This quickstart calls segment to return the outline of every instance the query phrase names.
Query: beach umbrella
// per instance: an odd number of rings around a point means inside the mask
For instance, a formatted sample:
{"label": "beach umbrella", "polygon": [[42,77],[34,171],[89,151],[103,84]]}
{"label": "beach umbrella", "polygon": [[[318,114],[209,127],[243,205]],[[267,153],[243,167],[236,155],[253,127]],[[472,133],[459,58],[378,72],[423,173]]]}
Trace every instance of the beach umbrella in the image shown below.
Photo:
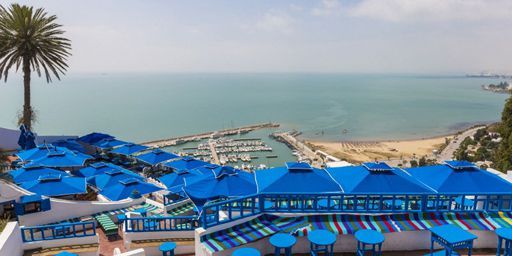
{"label": "beach umbrella", "polygon": [[76,139],[68,139],[64,140],[59,140],[51,143],[54,145],[54,146],[66,148],[70,150],[75,151],[82,153],[86,153],[86,150],[83,145],[79,143]]}
{"label": "beach umbrella", "polygon": [[182,158],[170,161],[163,164],[164,166],[172,169],[175,171],[179,171],[195,169],[202,166],[208,165],[209,163],[195,159],[187,156]]}
{"label": "beach umbrella", "polygon": [[36,180],[25,182],[20,184],[20,188],[21,187],[31,192],[35,193],[39,195],[52,196],[61,196],[79,194],[85,194],[87,190],[85,178],[77,177],[66,176],[56,175],[45,175],[41,176]]}
{"label": "beach umbrella", "polygon": [[504,179],[485,170],[480,169],[470,162],[464,161],[446,161],[445,164],[405,169],[411,176],[441,194],[469,194],[473,195],[480,194],[512,194],[512,184]]}
{"label": "beach umbrella", "polygon": [[297,162],[289,162],[283,167],[279,167],[263,170],[259,170],[255,172],[256,181],[258,185],[258,193],[265,193],[284,194],[288,193],[295,194],[320,193],[339,193],[343,191],[339,184],[335,181],[332,178],[325,170],[311,167],[309,164]]}
{"label": "beach umbrella", "polygon": [[35,136],[25,125],[21,125],[20,128],[20,136],[18,140],[18,145],[19,145],[21,149],[25,150],[34,148],[36,146],[35,143]]}
{"label": "beach umbrella", "polygon": [[149,152],[145,153],[135,156],[136,159],[140,161],[149,165],[156,165],[160,163],[171,159],[177,158],[180,156],[167,152],[166,152],[160,149],[154,149]]}
{"label": "beach umbrella", "polygon": [[39,166],[32,166],[34,167],[30,167],[22,168],[10,171],[9,173],[12,177],[14,182],[18,184],[29,181],[33,181],[38,179],[39,177],[47,175],[60,175],[61,177],[65,177],[70,176],[69,174],[63,171],[58,170],[51,168]]}
{"label": "beach umbrella", "polygon": [[139,179],[133,178],[129,178],[125,179],[119,181],[115,184],[102,190],[100,193],[102,195],[113,201],[121,200],[129,197],[136,192],[140,195],[143,195],[155,192],[164,189],[153,184],[145,182]]}
{"label": "beach umbrella", "polygon": [[94,132],[89,134],[88,134],[78,138],[77,140],[84,143],[91,144],[91,145],[95,143],[104,139],[110,138],[114,138],[115,137],[107,134]]}
{"label": "beach umbrella", "polygon": [[105,138],[93,144],[93,146],[94,146],[101,149],[110,149],[119,146],[123,145],[128,144],[128,142],[123,141],[115,139],[116,138]]}
{"label": "beach umbrella", "polygon": [[88,178],[94,176],[103,174],[108,171],[120,170],[123,171],[128,171],[127,169],[111,163],[101,162],[97,162],[99,163],[93,163],[91,164],[87,167],[80,169],[77,174],[79,176]]}
{"label": "beach umbrella", "polygon": [[327,168],[326,170],[336,182],[340,184],[345,193],[362,194],[386,194],[390,195],[403,194],[431,194],[435,192],[399,168],[393,168],[382,162],[377,163],[365,163],[360,166],[351,166],[331,168]]}
{"label": "beach umbrella", "polygon": [[183,189],[188,197],[191,199],[198,209],[200,209],[209,201],[221,198],[225,198],[245,196],[249,195],[256,194],[257,190],[254,175],[246,172],[235,169],[229,166],[220,166],[210,172],[212,174],[188,178],[185,179],[185,185]]}
{"label": "beach umbrella", "polygon": [[86,161],[93,158],[91,156],[77,152],[72,151],[68,150],[55,149],[50,151],[42,157],[33,160],[24,166],[26,167],[35,166],[41,166],[59,168],[63,168],[80,167],[84,166]]}
{"label": "beach umbrella", "polygon": [[25,125],[21,125],[19,129],[20,129],[20,135],[18,139],[18,144],[20,147],[20,148],[24,150],[25,149],[26,141],[26,134],[25,136],[26,130]]}
{"label": "beach umbrella", "polygon": [[149,147],[137,144],[132,143],[128,143],[115,148],[109,152],[111,153],[121,155],[128,156],[135,153],[142,151],[148,148]]}
{"label": "beach umbrella", "polygon": [[100,190],[102,190],[106,188],[117,184],[120,180],[124,180],[129,178],[133,178],[141,180],[145,179],[143,177],[133,172],[126,170],[122,169],[113,169],[115,170],[110,170],[106,171],[102,174],[94,176],[88,178],[87,181],[89,184],[94,186]]}

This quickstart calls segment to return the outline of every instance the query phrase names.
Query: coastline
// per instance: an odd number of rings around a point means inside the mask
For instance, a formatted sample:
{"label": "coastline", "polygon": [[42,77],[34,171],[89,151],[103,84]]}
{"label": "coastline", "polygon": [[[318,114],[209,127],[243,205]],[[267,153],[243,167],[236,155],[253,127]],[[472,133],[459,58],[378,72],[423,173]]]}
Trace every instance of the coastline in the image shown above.
{"label": "coastline", "polygon": [[451,143],[454,137],[459,134],[463,133],[476,127],[493,125],[495,123],[479,123],[466,128],[455,131],[449,134],[427,137],[409,139],[371,140],[352,140],[328,141],[309,139],[303,141],[315,150],[321,150],[338,158],[353,163],[358,163],[379,160],[379,161],[402,160],[425,157],[429,158],[434,157],[434,150],[439,151],[447,142]]}

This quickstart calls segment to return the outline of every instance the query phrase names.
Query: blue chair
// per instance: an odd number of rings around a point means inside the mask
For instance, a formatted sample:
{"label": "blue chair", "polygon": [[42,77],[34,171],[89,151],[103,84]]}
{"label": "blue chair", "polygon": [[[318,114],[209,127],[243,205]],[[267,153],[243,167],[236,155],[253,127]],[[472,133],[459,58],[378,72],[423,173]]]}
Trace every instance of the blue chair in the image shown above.
{"label": "blue chair", "polygon": [[357,241],[357,252],[356,252],[358,256],[363,256],[369,253],[373,256],[378,256],[382,255],[382,243],[384,242],[385,238],[382,233],[377,231],[373,230],[366,229],[368,230],[360,230],[355,233],[355,237]]}
{"label": "blue chair", "polygon": [[235,250],[232,255],[233,256],[261,256],[261,254],[258,249],[252,248],[242,248]]}
{"label": "blue chair", "polygon": [[275,247],[275,256],[279,256],[281,254],[281,250],[284,250],[285,256],[291,256],[292,254],[292,248],[295,244],[296,242],[296,238],[289,234],[283,233],[278,233],[276,234],[275,234],[269,239],[271,244]]}
{"label": "blue chair", "polygon": [[310,247],[311,255],[313,256],[317,256],[319,252],[320,253],[325,253],[325,255],[329,255],[332,256],[334,252],[334,248],[333,248],[336,241],[336,235],[331,232],[327,230],[323,230],[319,229],[321,230],[314,230],[308,233],[308,239],[310,242]]}
{"label": "blue chair", "polygon": [[497,252],[496,255],[498,256],[502,255],[501,250],[504,244],[503,256],[512,256],[512,228],[500,228],[495,231],[498,238]]}
{"label": "blue chair", "polygon": [[159,249],[162,253],[162,256],[174,256],[174,250],[176,247],[176,243],[172,242],[165,242],[160,245]]}

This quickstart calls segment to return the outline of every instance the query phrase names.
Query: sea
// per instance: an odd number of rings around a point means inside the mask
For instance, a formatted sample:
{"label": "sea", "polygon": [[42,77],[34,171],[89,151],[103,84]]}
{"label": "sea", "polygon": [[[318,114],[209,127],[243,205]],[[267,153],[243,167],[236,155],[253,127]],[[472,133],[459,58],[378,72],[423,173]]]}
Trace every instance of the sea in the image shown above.
{"label": "sea", "polygon": [[[34,127],[36,133],[48,135],[80,135],[95,131],[110,133],[121,139],[138,142],[198,133],[263,122],[275,122],[280,124],[279,131],[296,130],[302,132],[302,138],[327,141],[358,140],[367,141],[424,138],[447,134],[463,129],[478,123],[488,123],[498,121],[507,95],[482,90],[481,85],[501,81],[488,78],[469,78],[462,75],[334,74],[280,73],[239,73],[225,74],[189,73],[173,74],[108,73],[104,74],[70,74],[48,85],[44,79],[33,77],[32,102],[37,114],[37,122]],[[21,111],[23,102],[22,74],[10,74],[8,82],[0,81],[0,127],[16,128],[17,115]],[[245,136],[267,137],[275,129]]]}

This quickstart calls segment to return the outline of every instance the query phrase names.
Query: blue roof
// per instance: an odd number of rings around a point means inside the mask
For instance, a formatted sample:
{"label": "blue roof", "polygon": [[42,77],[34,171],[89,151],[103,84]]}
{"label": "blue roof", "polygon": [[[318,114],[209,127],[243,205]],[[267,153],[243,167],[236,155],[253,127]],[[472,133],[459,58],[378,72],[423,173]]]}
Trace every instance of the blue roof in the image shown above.
{"label": "blue roof", "polygon": [[453,169],[459,169],[472,168],[476,167],[474,164],[468,161],[464,160],[452,160],[450,161],[445,161],[445,164],[449,166]]}
{"label": "blue roof", "polygon": [[34,167],[23,168],[17,169],[9,172],[9,174],[13,177],[13,181],[18,184],[24,182],[36,180],[41,176],[46,175],[53,175],[70,176],[69,174],[63,171],[58,170],[46,167],[36,166],[32,166]]}
{"label": "blue roof", "polygon": [[95,176],[90,177],[86,180],[89,184],[94,186],[100,190],[102,190],[106,188],[117,184],[119,181],[124,180],[130,178],[135,178],[141,180],[144,178],[135,173],[127,170],[121,169],[114,169],[112,170],[108,170],[106,171],[102,174]]}
{"label": "blue roof", "polygon": [[367,170],[375,172],[382,171],[393,171],[394,169],[385,163],[383,162],[367,162],[362,164]]}
{"label": "blue roof", "polygon": [[164,167],[165,166],[177,171],[185,170],[189,170],[193,169],[209,164],[208,162],[201,161],[193,158],[191,157],[183,157],[183,158],[164,163]]}
{"label": "blue roof", "polygon": [[73,151],[77,151],[81,153],[86,153],[86,151],[87,151],[83,145],[79,143],[76,139],[69,139],[65,140],[59,140],[51,143],[55,146],[59,147],[63,147]]}
{"label": "blue roof", "polygon": [[39,177],[39,179],[22,183],[19,186],[29,191],[40,195],[53,196],[60,196],[78,194],[83,194],[87,192],[85,178],[77,177],[63,177],[59,175],[48,175]]}
{"label": "blue roof", "polygon": [[111,163],[101,162],[97,162],[99,163],[94,163],[89,165],[88,167],[80,169],[77,174],[78,176],[85,177],[89,177],[98,175],[103,174],[107,171],[116,170],[122,170],[129,171],[121,167]]}
{"label": "blue roof", "polygon": [[185,179],[185,185],[183,188],[188,197],[193,201],[196,206],[200,207],[204,205],[207,201],[227,197],[237,197],[255,194],[257,192],[255,180],[253,174],[238,170],[236,170],[231,167],[222,166],[216,172],[212,170],[211,174],[207,174],[200,176],[188,178]]}
{"label": "blue roof", "polygon": [[155,165],[160,163],[171,159],[178,158],[179,156],[159,149],[155,149],[151,151],[146,153],[141,154],[135,157],[137,159],[147,164],[151,165]]}
{"label": "blue roof", "polygon": [[259,170],[255,172],[256,180],[258,187],[258,193],[292,193],[296,194],[307,193],[330,193],[341,192],[342,190],[338,183],[335,182],[325,170],[312,167],[306,164],[300,164],[286,163],[287,167],[280,167],[263,170]]}
{"label": "blue roof", "polygon": [[413,178],[408,174],[397,168],[385,168],[385,166],[378,166],[378,168],[370,164],[367,163],[362,166],[351,166],[335,168],[328,168],[327,171],[333,178],[336,182],[340,184],[345,193],[360,194],[430,194],[435,192]]}
{"label": "blue roof", "polygon": [[135,190],[142,195],[147,194],[161,190],[163,189],[151,183],[145,182],[135,178],[129,178],[127,179],[120,180],[115,184],[106,188],[100,192],[100,194],[114,201],[125,199],[130,197]]}
{"label": "blue roof", "polygon": [[187,170],[179,171],[171,173],[161,176],[161,177],[157,179],[168,188],[170,188],[178,186],[183,186],[184,184],[184,179],[192,177],[199,176],[203,174],[202,172],[196,169],[191,169],[193,170]]}
{"label": "blue roof", "polygon": [[141,151],[146,149],[149,147],[141,145],[132,143],[128,143],[115,148],[109,152],[116,154],[123,155],[127,156]]}
{"label": "blue roof", "polygon": [[[41,144],[39,145],[38,145],[34,148],[27,150],[19,151],[16,155],[20,160],[24,161],[28,161],[40,158],[47,155],[50,152],[55,150],[55,146],[51,144]],[[67,148],[57,147],[57,151],[69,151]]]}
{"label": "blue roof", "polygon": [[88,155],[77,152],[75,152],[68,150],[60,150],[59,149],[50,151],[42,157],[33,160],[29,163],[25,165],[25,167],[34,166],[42,166],[59,168],[60,167],[79,167],[83,166],[87,160],[92,159],[92,157]]}
{"label": "blue roof", "polygon": [[436,191],[443,194],[455,194],[459,193],[480,194],[495,193],[493,194],[505,193],[509,194],[512,190],[512,184],[498,176],[487,171],[475,167],[463,168],[453,168],[446,164],[439,165],[411,168],[405,170],[418,180]]}
{"label": "blue roof", "polygon": [[91,144],[91,145],[103,139],[109,138],[113,138],[115,137],[107,134],[94,132],[89,134],[88,134],[78,138],[78,141],[80,141],[84,143]]}
{"label": "blue roof", "polygon": [[92,144],[92,145],[101,149],[110,149],[119,146],[124,145],[129,143],[124,141],[123,141],[115,139],[116,138],[106,138],[99,141]]}

